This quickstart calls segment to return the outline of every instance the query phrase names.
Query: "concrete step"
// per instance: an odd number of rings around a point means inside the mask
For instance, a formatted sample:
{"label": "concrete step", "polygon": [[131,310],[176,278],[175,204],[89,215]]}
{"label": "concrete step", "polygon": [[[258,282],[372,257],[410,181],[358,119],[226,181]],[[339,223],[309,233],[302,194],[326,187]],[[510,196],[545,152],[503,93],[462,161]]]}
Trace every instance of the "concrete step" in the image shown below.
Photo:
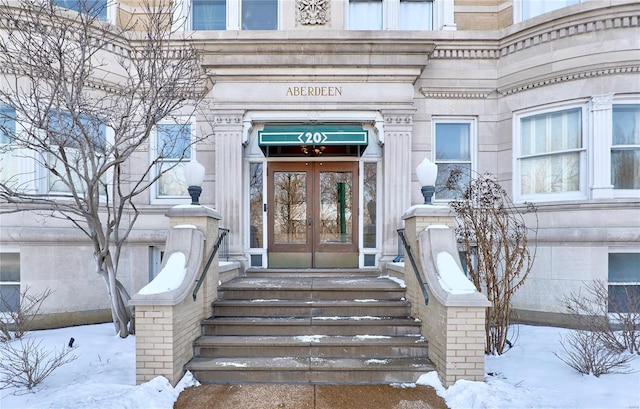
{"label": "concrete step", "polygon": [[426,356],[427,350],[427,344],[421,336],[390,336],[363,334],[352,336],[316,335],[282,336],[200,336],[194,344],[195,355],[201,357],[270,357],[275,358],[283,356],[314,357],[334,357],[385,358],[416,357]]}
{"label": "concrete step", "polygon": [[408,317],[410,313],[410,305],[405,301],[375,301],[366,302],[351,300],[321,300],[313,301],[266,299],[257,299],[253,300],[218,300],[213,305],[213,317],[310,317],[330,319],[337,317],[361,317],[372,316],[384,318],[391,318],[395,317],[402,318]]}
{"label": "concrete step", "polygon": [[342,277],[243,277],[235,279],[220,286],[218,292],[221,299],[247,300],[272,299],[308,300],[354,300],[358,299],[365,300],[400,300],[404,297],[405,291],[392,281],[384,278],[355,276]]}
{"label": "concrete step", "polygon": [[313,335],[317,334],[326,335],[336,335],[351,336],[361,334],[400,336],[409,335],[419,335],[421,329],[419,321],[407,318],[387,318],[367,316],[361,317],[265,317],[221,317],[202,321],[202,335]]}
{"label": "concrete step", "polygon": [[264,269],[250,268],[246,270],[246,277],[290,277],[294,278],[307,277],[342,277],[349,276],[372,277],[379,277],[381,274],[381,270],[376,268],[359,269],[355,268],[311,269]]}
{"label": "concrete step", "polygon": [[283,356],[276,358],[247,357],[241,358],[196,358],[187,365],[187,369],[191,371],[198,380],[203,383],[219,383],[223,384],[238,383],[337,384],[381,384],[415,382],[421,374],[435,370],[431,362],[425,358],[389,358],[385,359],[365,358],[331,358]]}

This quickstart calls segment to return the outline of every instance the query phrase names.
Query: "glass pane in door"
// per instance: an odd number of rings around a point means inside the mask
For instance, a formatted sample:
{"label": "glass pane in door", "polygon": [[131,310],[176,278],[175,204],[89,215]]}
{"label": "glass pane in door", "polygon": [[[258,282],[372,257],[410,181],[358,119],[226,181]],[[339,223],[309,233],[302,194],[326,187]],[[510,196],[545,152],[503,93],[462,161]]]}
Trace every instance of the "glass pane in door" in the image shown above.
{"label": "glass pane in door", "polygon": [[305,244],[307,241],[307,184],[305,172],[274,172],[273,177],[274,201],[273,205],[274,209],[273,231],[274,243],[279,244]]}
{"label": "glass pane in door", "polygon": [[319,178],[320,184],[320,243],[325,243],[338,244],[342,243],[351,244],[353,232],[352,213],[352,172],[326,172],[322,171]]}

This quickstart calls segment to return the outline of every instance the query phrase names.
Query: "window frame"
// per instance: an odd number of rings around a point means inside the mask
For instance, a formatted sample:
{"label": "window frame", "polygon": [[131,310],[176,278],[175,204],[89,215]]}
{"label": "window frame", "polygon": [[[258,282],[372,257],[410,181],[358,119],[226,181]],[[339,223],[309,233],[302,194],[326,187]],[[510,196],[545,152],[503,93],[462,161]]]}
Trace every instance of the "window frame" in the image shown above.
{"label": "window frame", "polygon": [[[433,116],[431,122],[431,161],[436,164],[457,164],[468,163],[472,178],[474,172],[477,172],[477,163],[478,151],[477,147],[478,141],[478,118],[471,116]],[[469,125],[469,160],[437,160],[437,124],[465,124]],[[433,198],[433,203],[447,203],[454,198],[446,197],[438,197],[437,188]],[[442,186],[444,182],[438,180],[435,186]]]}
{"label": "window frame", "polygon": [[[426,31],[450,29],[455,30],[454,17],[453,13],[454,9],[452,4],[446,4],[452,0],[424,0],[431,3],[431,20],[428,25],[431,28],[423,29],[405,29],[400,27],[400,2],[405,0],[381,0],[382,5],[381,16],[380,29],[373,30],[391,30],[414,31]],[[344,29],[349,30],[366,30],[368,29],[351,28],[350,19],[351,0],[344,0]],[[368,0],[353,0],[356,2]]]}
{"label": "window frame", "polygon": [[[640,248],[610,248],[607,254],[607,281],[606,279],[608,293],[610,293],[610,287],[621,287],[636,286],[640,287],[640,281],[610,281],[611,270],[610,269],[610,256],[613,254],[637,254],[640,258]],[[624,314],[629,312],[621,311],[618,312],[609,310],[609,297],[607,297],[607,312],[610,314]]]}
{"label": "window frame", "polygon": [[[513,195],[515,204],[528,201],[535,202],[548,202],[568,200],[584,200],[588,198],[587,188],[589,175],[588,168],[588,152],[590,136],[588,101],[584,100],[566,102],[514,112],[513,117],[512,141],[513,151]],[[581,129],[581,148],[566,149],[549,152],[542,154],[522,155],[522,120],[528,118],[536,116],[557,113],[579,109],[581,117],[580,123]],[[563,153],[574,152],[579,153],[579,178],[577,191],[523,194],[521,190],[522,184],[522,160],[527,158],[551,156]]]}
{"label": "window frame", "polygon": [[[153,166],[150,173],[151,180],[155,180],[158,175],[158,168],[164,163],[170,162],[173,163],[182,163],[182,167],[193,160],[197,160],[196,151],[197,123],[195,117],[177,117],[169,119],[160,120],[157,125],[173,125],[190,126],[190,136],[189,159],[159,159]],[[185,186],[183,195],[161,195],[159,190],[161,181],[159,177],[153,183],[149,190],[150,192],[150,204],[179,204],[190,203],[191,199]],[[150,156],[149,160],[153,161],[157,159],[158,139],[158,131],[157,126],[153,129],[150,141],[151,146],[149,150]]]}
{"label": "window frame", "polygon": [[[617,145],[614,144],[614,135],[613,126],[614,128],[613,112],[616,106],[635,105],[640,109],[640,98],[620,98],[616,99],[614,98],[611,105],[611,123],[607,125],[611,128],[610,149],[608,155],[608,168],[611,169],[613,162],[613,150],[626,150],[630,149],[635,150],[640,150],[640,142],[631,144]],[[628,189],[616,188],[613,182],[613,172],[611,172],[611,178],[610,182],[612,186],[614,197],[640,197],[640,189]]]}

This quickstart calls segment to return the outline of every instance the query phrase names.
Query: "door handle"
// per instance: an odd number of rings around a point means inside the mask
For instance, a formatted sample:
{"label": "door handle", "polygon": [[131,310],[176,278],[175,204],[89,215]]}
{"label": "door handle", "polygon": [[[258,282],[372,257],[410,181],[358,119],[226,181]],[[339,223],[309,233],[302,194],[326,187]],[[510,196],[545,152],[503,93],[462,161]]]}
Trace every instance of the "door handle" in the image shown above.
{"label": "door handle", "polygon": [[308,222],[308,227],[311,227],[312,225],[312,218],[310,217],[308,217],[307,224]]}

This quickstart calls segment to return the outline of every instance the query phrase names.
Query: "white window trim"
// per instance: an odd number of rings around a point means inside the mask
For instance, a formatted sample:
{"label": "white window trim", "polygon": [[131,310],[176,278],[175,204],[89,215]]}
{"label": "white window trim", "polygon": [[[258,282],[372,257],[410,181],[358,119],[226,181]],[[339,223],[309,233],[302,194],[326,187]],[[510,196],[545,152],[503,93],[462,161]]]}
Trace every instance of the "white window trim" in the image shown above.
{"label": "white window trim", "polygon": [[[185,189],[184,195],[168,196],[159,196],[158,189],[159,180],[157,180],[149,188],[150,204],[161,204],[165,205],[178,204],[186,204],[191,202],[191,198]],[[196,155],[196,148],[195,143],[197,134],[196,121],[195,117],[176,117],[171,119],[166,119],[158,122],[158,125],[169,124],[180,124],[185,125],[189,124],[191,128],[191,144],[190,159],[181,161],[186,164],[192,160],[197,160]],[[150,138],[149,161],[153,161],[156,157],[157,143],[157,129],[155,126]],[[150,172],[150,180],[154,179],[157,175],[157,167],[163,161],[160,161],[153,166]]]}
{"label": "white window trim", "polygon": [[[242,0],[226,0],[226,31],[241,31],[242,17]],[[174,16],[174,27],[178,27],[182,26],[184,30],[192,31],[191,4],[191,0],[178,0],[178,2]],[[281,26],[283,0],[277,0],[277,17],[276,30],[279,30]]]}
{"label": "white window trim", "polygon": [[[470,124],[470,147],[470,169],[472,173],[477,172],[478,154],[478,118],[470,116],[433,116],[431,122],[431,156],[430,160],[434,163],[437,163],[436,156],[436,125],[440,123],[466,123]],[[451,199],[438,199],[437,194],[433,198],[433,203],[448,203]],[[473,178],[473,174],[469,176]]]}
{"label": "white window trim", "polygon": [[[432,0],[432,30],[456,30],[456,25],[454,22],[454,5],[452,0]],[[382,20],[382,30],[399,30],[399,25],[398,20],[400,0],[382,0]],[[348,29],[350,2],[349,0],[344,0],[344,28]]]}
{"label": "white window trim", "polygon": [[[513,116],[513,126],[512,130],[513,140],[513,191],[514,203],[521,203],[529,201],[534,202],[548,202],[568,200],[586,200],[588,197],[587,190],[589,174],[587,170],[588,164],[588,151],[590,136],[590,127],[588,126],[590,117],[587,107],[587,101],[581,100],[579,101],[569,101],[556,104],[548,105],[542,108],[534,108],[515,112]],[[580,173],[579,190],[574,192],[545,193],[529,194],[525,195],[521,193],[521,173],[520,162],[521,142],[520,121],[524,118],[537,115],[558,112],[578,108],[581,110],[582,148],[576,150],[580,152]]]}

